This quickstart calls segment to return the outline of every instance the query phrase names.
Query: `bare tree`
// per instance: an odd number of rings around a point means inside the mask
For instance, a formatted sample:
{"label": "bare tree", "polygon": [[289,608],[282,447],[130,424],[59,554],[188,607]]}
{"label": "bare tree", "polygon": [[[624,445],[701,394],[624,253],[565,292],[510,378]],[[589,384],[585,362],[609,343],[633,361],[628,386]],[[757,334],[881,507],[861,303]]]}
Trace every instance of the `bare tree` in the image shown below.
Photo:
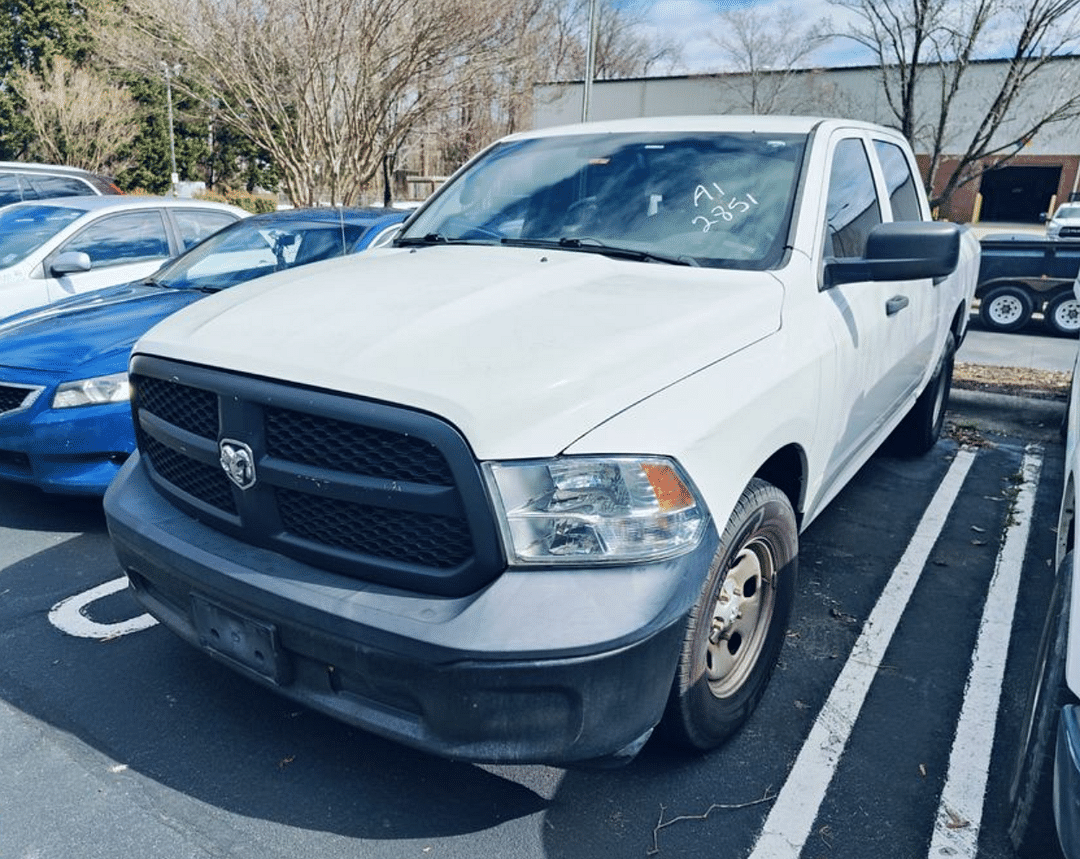
{"label": "bare tree", "polygon": [[[957,188],[1015,157],[1039,130],[1080,118],[1080,81],[1062,81],[1054,72],[1056,58],[1074,49],[1080,36],[1080,0],[829,0],[853,12],[856,20],[846,35],[868,49],[877,59],[885,99],[897,125],[917,150],[928,154],[926,182],[935,206],[945,205]],[[943,162],[951,156],[956,158],[955,169],[945,177],[941,189],[934,194]],[[988,65],[977,60],[988,57],[1003,58],[1003,62]]]}
{"label": "bare tree", "polygon": [[184,64],[172,86],[195,97],[210,91],[217,98],[216,117],[267,151],[280,171],[286,195],[297,205],[313,205],[324,199],[332,204],[355,202],[364,186],[381,170],[385,154],[396,152],[407,135],[433,114],[453,108],[460,100],[459,71],[465,56],[476,66],[492,55],[492,0],[257,0],[131,0],[122,18],[105,22],[112,35],[99,41],[121,63],[154,75],[159,60]]}
{"label": "bare tree", "polygon": [[[658,41],[647,34],[641,14],[611,0],[598,0],[597,12],[595,74],[597,79],[606,80],[644,76],[655,68],[673,64],[679,57],[679,47],[670,41]],[[550,47],[547,59],[548,79],[570,79],[583,77],[589,33],[589,0],[571,0],[551,3],[550,36],[547,43]]]}
{"label": "bare tree", "polygon": [[767,114],[791,109],[788,97],[793,82],[810,63],[814,53],[831,38],[828,19],[806,22],[804,12],[789,5],[783,6],[730,8],[720,15],[718,32],[711,34],[712,41],[720,48],[728,70],[737,73],[745,83],[745,87],[735,87],[735,97],[740,107],[754,114]]}
{"label": "bare tree", "polygon": [[[490,26],[498,61],[477,66],[471,59],[462,64],[460,91],[463,99],[457,110],[433,122],[431,137],[439,141],[447,168],[455,167],[489,141],[529,126],[533,112],[533,85],[541,81],[580,79],[584,76],[588,33],[589,0],[523,0],[504,4],[490,20]],[[642,18],[609,0],[598,0],[596,77],[607,79],[644,75],[656,67],[676,61],[678,47],[651,39]]]}
{"label": "bare tree", "polygon": [[122,87],[112,84],[105,76],[86,67],[77,67],[63,56],[55,56],[38,75],[24,69],[15,69],[6,80],[25,103],[24,110],[36,137],[37,157],[53,163],[70,165],[97,172],[117,167],[118,154],[135,138],[140,111],[136,103]]}

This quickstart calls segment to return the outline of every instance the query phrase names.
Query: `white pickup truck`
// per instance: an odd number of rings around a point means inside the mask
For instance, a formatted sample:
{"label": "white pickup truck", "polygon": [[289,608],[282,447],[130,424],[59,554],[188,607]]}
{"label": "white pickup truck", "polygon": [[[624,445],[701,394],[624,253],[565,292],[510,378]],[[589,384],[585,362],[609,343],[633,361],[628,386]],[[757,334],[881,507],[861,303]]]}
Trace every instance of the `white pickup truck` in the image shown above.
{"label": "white pickup truck", "polygon": [[583,125],[514,135],[481,152],[411,217],[392,248],[260,279],[197,303],[154,327],[134,348],[130,366],[139,446],[104,499],[111,536],[137,599],[172,631],[256,681],[364,729],[448,757],[479,761],[614,761],[631,759],[657,727],[674,742],[705,751],[737,731],[761,696],[785,636],[795,585],[799,534],[889,435],[915,454],[934,446],[942,425],[956,346],[964,335],[978,270],[978,243],[962,227],[932,222],[912,153],[897,133],[858,122],[786,117],[690,117]]}

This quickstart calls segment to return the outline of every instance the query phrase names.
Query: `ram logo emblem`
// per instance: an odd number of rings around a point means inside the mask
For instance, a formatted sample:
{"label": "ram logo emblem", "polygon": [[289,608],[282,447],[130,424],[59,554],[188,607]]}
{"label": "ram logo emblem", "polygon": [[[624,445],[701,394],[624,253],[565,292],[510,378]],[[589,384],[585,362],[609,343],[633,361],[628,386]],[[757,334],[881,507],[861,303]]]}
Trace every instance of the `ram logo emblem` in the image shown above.
{"label": "ram logo emblem", "polygon": [[230,480],[242,490],[248,489],[255,485],[257,479],[256,475],[254,454],[248,445],[232,439],[222,439],[219,444],[220,458],[221,465]]}

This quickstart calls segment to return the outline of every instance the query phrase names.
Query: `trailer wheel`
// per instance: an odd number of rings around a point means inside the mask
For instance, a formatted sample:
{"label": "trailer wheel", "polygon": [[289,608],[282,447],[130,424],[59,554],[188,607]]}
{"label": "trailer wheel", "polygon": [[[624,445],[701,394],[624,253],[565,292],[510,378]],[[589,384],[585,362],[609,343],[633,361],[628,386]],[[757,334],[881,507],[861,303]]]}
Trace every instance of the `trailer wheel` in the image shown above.
{"label": "trailer wheel", "polygon": [[991,330],[1002,332],[1010,332],[1018,330],[1027,324],[1033,312],[1033,302],[1029,293],[1018,285],[1002,285],[990,289],[981,297],[980,308],[980,318],[985,326]]}
{"label": "trailer wheel", "polygon": [[1044,317],[1048,326],[1058,334],[1068,336],[1076,336],[1080,329],[1080,302],[1070,288],[1054,297],[1048,304],[1044,313]]}

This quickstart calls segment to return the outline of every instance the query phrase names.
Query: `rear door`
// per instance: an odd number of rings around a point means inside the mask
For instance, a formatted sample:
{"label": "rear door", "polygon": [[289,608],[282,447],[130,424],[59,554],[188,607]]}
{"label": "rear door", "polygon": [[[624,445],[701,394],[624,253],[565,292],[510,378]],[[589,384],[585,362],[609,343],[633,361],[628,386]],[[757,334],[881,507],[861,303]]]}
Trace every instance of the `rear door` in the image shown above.
{"label": "rear door", "polygon": [[[831,453],[825,481],[831,482],[862,460],[868,444],[876,443],[886,423],[893,418],[920,381],[921,368],[916,357],[922,335],[918,291],[922,284],[867,281],[828,286],[823,279],[819,289],[829,335],[833,343],[831,366],[826,368],[823,383],[831,388],[836,409],[820,418],[833,425],[824,436],[838,440]],[[871,138],[860,131],[835,132],[830,143],[829,179],[824,210],[821,214],[820,253],[823,270],[830,260],[864,257],[870,229],[892,217],[892,208],[884,189]]]}

